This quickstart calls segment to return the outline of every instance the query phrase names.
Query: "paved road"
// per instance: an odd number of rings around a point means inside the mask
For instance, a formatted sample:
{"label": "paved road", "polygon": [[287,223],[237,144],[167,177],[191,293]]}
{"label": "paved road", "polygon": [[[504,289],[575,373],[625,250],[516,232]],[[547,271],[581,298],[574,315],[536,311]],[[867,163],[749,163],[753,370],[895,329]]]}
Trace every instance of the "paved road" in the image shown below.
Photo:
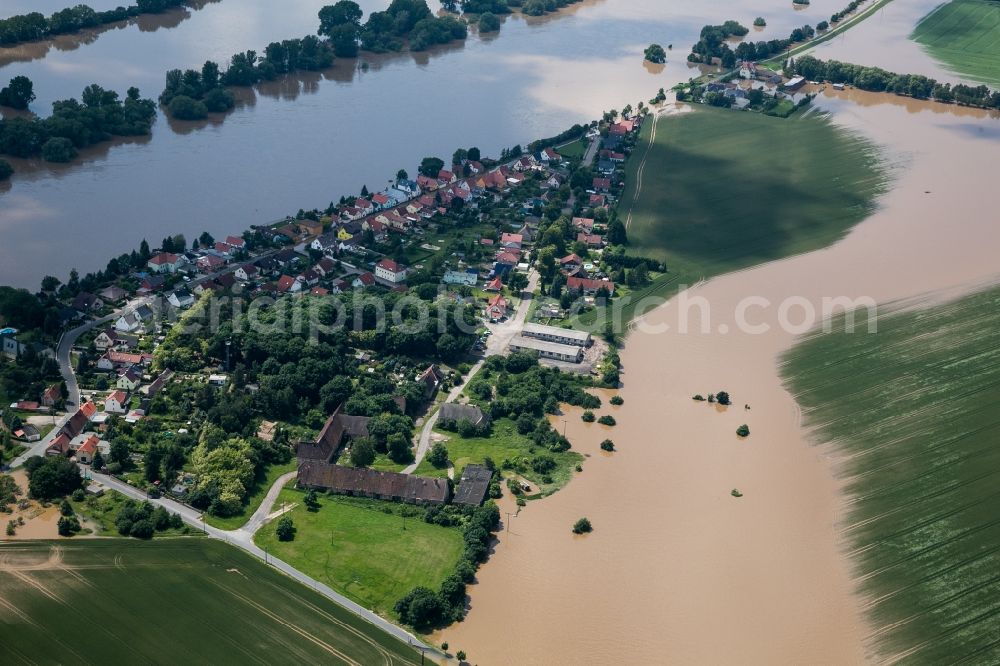
{"label": "paved road", "polygon": [[599,151],[601,143],[600,137],[592,139],[583,159],[582,164],[585,166],[592,166]]}
{"label": "paved road", "polygon": [[[487,325],[492,333],[489,337],[484,355],[470,370],[462,384],[453,388],[446,397],[446,402],[454,402],[459,398],[465,386],[479,371],[489,356],[503,354],[513,337],[522,331],[539,281],[539,274],[533,269],[529,272],[528,285],[521,295],[521,300],[515,315],[504,322]],[[435,410],[425,421],[421,431],[415,456],[415,462],[403,470],[403,473],[412,474],[431,448],[433,428],[437,421],[439,410]]]}

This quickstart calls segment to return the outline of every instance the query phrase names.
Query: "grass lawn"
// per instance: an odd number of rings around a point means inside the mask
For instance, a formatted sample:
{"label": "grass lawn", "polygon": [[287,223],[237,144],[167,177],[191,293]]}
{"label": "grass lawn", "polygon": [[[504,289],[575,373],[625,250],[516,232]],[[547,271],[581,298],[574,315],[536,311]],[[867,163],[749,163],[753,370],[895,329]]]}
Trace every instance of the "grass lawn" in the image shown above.
{"label": "grass lawn", "polygon": [[207,539],[173,538],[146,542],[118,539],[47,542],[13,542],[5,545],[0,581],[4,593],[0,603],[0,615],[5,637],[0,643],[0,664],[35,663],[202,663],[225,664],[270,663],[350,663],[419,664],[419,656],[403,643],[369,625],[304,586],[225,543]]}
{"label": "grass lawn", "polygon": [[930,55],[956,74],[996,87],[1000,85],[1000,4],[994,0],[952,0],[936,8],[919,22],[910,37],[923,46]]}
{"label": "grass lawn", "polygon": [[584,155],[588,146],[588,143],[586,139],[582,139],[555,149],[562,156],[569,159],[582,158]]}
{"label": "grass lawn", "polygon": [[297,470],[297,463],[294,459],[283,465],[272,465],[267,469],[263,479],[259,480],[249,497],[242,512],[233,516],[223,518],[206,514],[206,522],[215,527],[228,530],[238,529],[250,518],[260,505],[267,493],[281,475]]}
{"label": "grass lawn", "polygon": [[[638,147],[628,164],[627,186],[618,215],[625,220],[631,207],[633,218],[628,230],[631,252],[666,261],[669,273],[654,282],[652,292],[676,284],[691,284],[705,278],[830,245],[873,211],[876,197],[886,188],[886,175],[875,148],[866,141],[834,126],[830,120],[815,112],[798,113],[787,119],[696,106],[687,113],[658,119],[656,140],[649,149]],[[653,123],[645,124],[639,146],[648,146]],[[638,195],[636,173],[645,158],[645,166]]]}
{"label": "grass lawn", "polygon": [[820,441],[833,443],[841,452],[851,501],[845,531],[873,628],[889,627],[877,636],[878,662],[906,653],[901,663],[1000,663],[1000,523],[997,512],[1000,463],[1000,329],[1000,288],[926,310],[883,315],[876,334],[845,333],[837,321],[831,334],[811,336],[785,356],[785,380],[803,408],[806,424],[815,428]]}
{"label": "grass lawn", "polygon": [[436,590],[445,578],[452,573],[464,548],[461,531],[457,528],[445,528],[423,522],[423,509],[409,505],[358,498],[320,495],[321,508],[315,513],[307,511],[303,504],[303,492],[293,489],[285,489],[278,500],[298,505],[289,512],[297,529],[294,541],[280,543],[275,534],[276,521],[265,525],[255,536],[256,544],[312,577],[324,583],[360,604],[388,617],[395,617],[392,608],[398,599],[419,584]]}
{"label": "grass lawn", "polygon": [[[565,486],[572,478],[576,465],[583,461],[583,456],[573,451],[554,453],[538,447],[527,437],[518,433],[513,421],[504,417],[493,424],[492,434],[488,437],[463,438],[457,433],[436,431],[449,439],[445,443],[449,453],[449,458],[455,466],[455,480],[459,480],[466,465],[473,463],[482,463],[487,456],[499,466],[506,460],[513,461],[519,458],[529,458],[541,454],[550,455],[556,462],[556,468],[550,475],[551,483],[542,483],[541,476],[529,469],[521,475],[534,484],[542,496],[548,495]],[[447,470],[434,468],[425,458],[418,467],[416,473],[420,475],[446,477]]]}

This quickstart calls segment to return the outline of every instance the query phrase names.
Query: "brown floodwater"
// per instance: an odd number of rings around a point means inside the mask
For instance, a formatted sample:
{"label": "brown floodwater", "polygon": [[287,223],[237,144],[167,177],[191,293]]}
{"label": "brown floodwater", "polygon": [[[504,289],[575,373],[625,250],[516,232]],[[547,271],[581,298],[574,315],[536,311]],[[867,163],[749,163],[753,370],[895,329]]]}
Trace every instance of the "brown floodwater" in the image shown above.
{"label": "brown floodwater", "polygon": [[920,74],[950,83],[970,82],[959,74],[950,71],[926,52],[923,47],[909,37],[920,20],[941,4],[943,0],[909,0],[905,2],[890,2],[862,22],[832,39],[817,46],[812,55],[825,60],[830,59],[878,67],[902,74]]}
{"label": "brown floodwater", "polygon": [[[833,247],[717,278],[692,288],[685,296],[707,299],[708,315],[676,298],[650,313],[628,337],[622,357],[624,405],[616,409],[617,427],[582,424],[576,408],[565,416],[573,447],[589,456],[582,472],[561,492],[520,512],[470,589],[470,617],[438,636],[479,664],[661,663],[838,664],[864,663],[870,653],[870,630],[861,614],[840,532],[845,515],[834,450],[812,445],[800,424],[799,409],[779,378],[776,361],[803,330],[779,328],[779,302],[799,297],[820,312],[822,297],[870,297],[881,303],[943,289],[964,289],[1000,278],[996,256],[1000,233],[985,199],[1000,142],[1000,124],[996,119],[904,106],[888,95],[858,104],[844,96],[821,96],[817,101],[840,124],[868,135],[885,148],[897,179],[876,213]],[[749,310],[749,323],[771,325],[767,333],[738,332],[734,312],[746,297],[767,297],[773,306]],[[692,396],[723,390],[733,395],[730,408],[693,401]],[[594,533],[574,538],[569,529],[581,515],[593,521]],[[610,436],[619,451],[600,456],[597,444]],[[801,304],[788,312],[790,324],[803,324]],[[691,312],[688,333],[680,332],[681,311]],[[751,436],[741,441],[734,432],[744,422]]]}
{"label": "brown floodwater", "polygon": [[[775,0],[706,3],[695,0],[586,0],[553,15],[535,18],[510,15],[497,35],[471,35],[466,42],[421,54],[365,55],[359,61],[343,60],[329,71],[292,76],[244,94],[235,113],[200,123],[169,122],[161,114],[149,139],[111,143],[85,151],[77,163],[66,166],[18,163],[13,181],[0,186],[0,283],[36,287],[45,273],[65,278],[72,267],[85,271],[104,267],[110,255],[134,249],[143,237],[155,244],[167,234],[231,233],[305,208],[322,207],[341,196],[380,186],[401,167],[413,171],[424,155],[450,156],[456,147],[478,145],[486,155],[498,155],[502,148],[561,132],[574,123],[588,121],[605,111],[652,98],[658,90],[698,74],[684,60],[702,25],[736,18],[749,25],[756,15],[766,16],[768,27],[752,34],[757,40],[783,36],[804,22],[815,23],[839,8],[843,0],[815,0],[802,12]],[[206,59],[225,60],[235,51],[263,48],[269,41],[300,36],[316,30],[318,9],[330,1],[207,0],[194,6],[76,35],[0,51],[0,82],[20,73],[35,81],[35,112],[48,114],[52,101],[77,95],[91,82],[123,92],[134,84],[147,96],[159,95],[167,69],[200,66]],[[642,50],[653,41],[674,46],[663,69],[643,66]],[[387,0],[362,0],[366,12],[387,7]]]}

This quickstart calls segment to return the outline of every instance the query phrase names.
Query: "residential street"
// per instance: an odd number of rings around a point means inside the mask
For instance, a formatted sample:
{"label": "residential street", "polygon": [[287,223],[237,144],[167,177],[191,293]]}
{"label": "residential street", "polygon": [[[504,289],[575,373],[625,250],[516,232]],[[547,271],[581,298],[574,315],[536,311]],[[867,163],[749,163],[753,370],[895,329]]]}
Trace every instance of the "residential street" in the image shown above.
{"label": "residential street", "polygon": [[43,456],[46,450],[60,430],[78,409],[81,397],[79,388],[72,365],[71,352],[77,340],[80,336],[96,327],[115,320],[127,311],[149,302],[148,298],[130,301],[127,305],[102,318],[85,323],[65,333],[61,338],[56,352],[56,356],[62,377],[66,384],[68,390],[67,405],[67,412],[57,420],[54,428],[48,434],[25,451],[11,462],[10,467],[15,468],[21,466],[31,456]]}
{"label": "residential street", "polygon": [[[514,315],[504,322],[487,325],[492,333],[488,339],[484,356],[471,368],[462,385],[454,387],[449,393],[445,402],[452,402],[458,399],[467,383],[472,380],[482,367],[487,357],[504,353],[512,339],[522,330],[528,314],[534,293],[538,286],[539,274],[532,268],[528,277],[528,285],[521,295],[521,300]],[[432,414],[426,417],[419,439],[415,457],[415,462],[402,471],[407,474],[413,474],[432,446],[432,433],[438,417],[438,409]]]}

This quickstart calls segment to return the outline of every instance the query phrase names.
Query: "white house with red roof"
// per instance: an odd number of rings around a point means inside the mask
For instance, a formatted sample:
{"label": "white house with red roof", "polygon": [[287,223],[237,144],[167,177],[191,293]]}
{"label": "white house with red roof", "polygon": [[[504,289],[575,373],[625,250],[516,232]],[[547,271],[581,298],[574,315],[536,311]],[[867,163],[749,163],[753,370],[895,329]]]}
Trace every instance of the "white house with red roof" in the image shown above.
{"label": "white house with red roof", "polygon": [[407,271],[406,267],[388,258],[384,258],[375,265],[375,276],[379,279],[395,284],[401,283],[406,280]]}
{"label": "white house with red roof", "polygon": [[128,410],[128,394],[123,390],[114,390],[105,400],[105,412],[116,414],[125,414]]}
{"label": "white house with red roof", "polygon": [[157,274],[164,273],[174,273],[183,265],[184,261],[183,257],[172,253],[163,252],[151,257],[148,261],[147,265],[150,271]]}
{"label": "white house with red roof", "polygon": [[371,272],[364,272],[355,277],[351,284],[355,288],[361,288],[373,286],[376,282],[375,277]]}
{"label": "white house with red roof", "polygon": [[485,311],[485,315],[488,320],[492,322],[496,322],[505,318],[508,313],[508,301],[504,298],[502,294],[498,294],[489,300]]}

